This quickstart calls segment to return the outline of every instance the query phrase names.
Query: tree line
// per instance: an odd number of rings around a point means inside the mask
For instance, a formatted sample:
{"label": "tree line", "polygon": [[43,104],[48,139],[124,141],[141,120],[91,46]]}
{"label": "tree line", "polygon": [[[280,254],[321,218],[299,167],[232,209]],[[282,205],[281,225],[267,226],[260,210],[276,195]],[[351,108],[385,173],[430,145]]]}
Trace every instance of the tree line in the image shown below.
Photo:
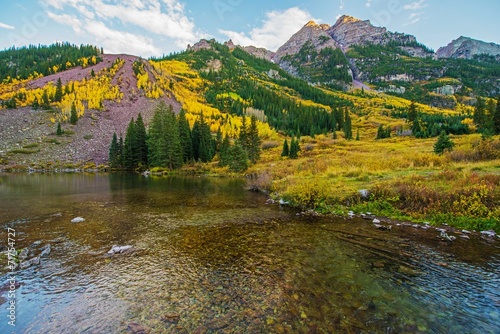
{"label": "tree line", "polygon": [[79,46],[68,43],[55,43],[51,45],[30,45],[25,47],[17,48],[13,47],[0,51],[0,82],[8,78],[12,78],[27,79],[36,72],[45,76],[77,66],[83,65],[84,59],[88,61],[91,57],[96,57],[96,61],[99,62],[103,51],[94,46],[83,44]]}
{"label": "tree line", "polygon": [[250,163],[255,163],[260,159],[261,145],[261,139],[258,134],[257,121],[255,116],[250,117],[250,124],[246,124],[248,119],[244,116],[239,136],[233,144],[228,136],[223,136],[220,130],[213,137],[209,126],[202,113],[196,120],[191,128],[187,119],[185,111],[181,110],[177,117],[174,112],[172,106],[167,106],[162,100],[157,107],[147,132],[141,113],[136,120],[132,119],[127,128],[125,138],[117,136],[114,132],[109,149],[109,164],[111,168],[127,170],[145,170],[152,167],[160,167],[172,170],[178,169],[187,164],[194,162],[211,162],[216,156],[221,167],[228,166],[230,170],[241,172],[247,169]]}

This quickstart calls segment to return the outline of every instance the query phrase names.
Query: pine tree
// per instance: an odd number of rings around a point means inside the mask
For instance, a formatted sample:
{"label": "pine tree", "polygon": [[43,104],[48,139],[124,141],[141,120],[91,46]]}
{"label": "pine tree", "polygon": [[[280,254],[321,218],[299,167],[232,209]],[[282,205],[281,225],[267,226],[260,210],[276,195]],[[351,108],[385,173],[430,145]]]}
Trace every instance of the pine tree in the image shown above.
{"label": "pine tree", "polygon": [[476,124],[478,131],[479,132],[481,133],[485,131],[487,127],[486,126],[487,121],[486,118],[485,105],[484,100],[480,97],[478,97],[475,106],[475,108],[473,116],[474,123]]}
{"label": "pine tree", "polygon": [[128,170],[134,170],[137,166],[137,162],[136,158],[137,156],[135,151],[136,145],[135,123],[133,118],[132,118],[127,128],[126,134],[124,142],[123,153],[123,167]]}
{"label": "pine tree", "polygon": [[493,123],[495,131],[496,134],[500,134],[500,95],[497,99],[496,104],[496,108],[495,112],[493,116]]}
{"label": "pine tree", "polygon": [[77,123],[78,119],[78,117],[75,102],[73,102],[71,107],[70,116],[70,122],[73,126],[74,125]]}
{"label": "pine tree", "polygon": [[351,140],[353,136],[352,135],[352,123],[351,118],[347,109],[345,111],[345,120],[343,129],[344,135],[347,140]]}
{"label": "pine tree", "polygon": [[289,150],[289,146],[287,140],[287,139],[284,140],[283,149],[281,155],[283,157],[288,157],[290,153]]}
{"label": "pine tree", "polygon": [[258,132],[257,122],[257,118],[252,115],[249,128],[247,134],[247,143],[245,148],[247,153],[247,156],[250,161],[255,164],[260,158],[261,150],[261,146],[262,142]]}
{"label": "pine tree", "polygon": [[450,151],[454,148],[454,144],[444,130],[443,130],[439,136],[437,141],[434,146],[434,152],[437,154],[442,154],[446,151]]}
{"label": "pine tree", "polygon": [[183,157],[183,151],[180,139],[179,125],[173,109],[171,107],[166,110],[165,119],[165,127],[164,132],[166,147],[166,166],[171,170],[181,168],[184,162]]}
{"label": "pine tree", "polygon": [[57,136],[61,136],[63,133],[60,122],[59,121],[57,125],[56,134]]}
{"label": "pine tree", "polygon": [[229,165],[229,162],[231,158],[230,155],[231,151],[230,153],[231,146],[229,136],[226,135],[223,140],[219,148],[219,166],[223,167]]}
{"label": "pine tree", "polygon": [[63,94],[63,91],[61,78],[58,78],[56,86],[56,91],[54,97],[54,101],[57,102],[61,102]]}
{"label": "pine tree", "polygon": [[137,119],[135,123],[135,148],[136,156],[135,160],[138,166],[144,167],[148,166],[148,149],[146,139],[147,141],[147,136],[145,127],[141,113],[139,113]]}
{"label": "pine tree", "polygon": [[198,160],[202,162],[208,162],[212,160],[214,155],[213,147],[212,142],[212,138],[209,125],[205,121],[203,114],[202,113],[198,119],[199,136],[198,143]]}
{"label": "pine tree", "polygon": [[337,139],[337,137],[336,130],[334,129],[332,138],[335,140]]}
{"label": "pine tree", "polygon": [[114,131],[111,144],[109,150],[109,157],[108,155],[109,163],[110,167],[115,168],[119,168],[118,163],[119,153],[119,145],[116,133]]}
{"label": "pine tree", "polygon": [[244,149],[241,144],[237,142],[236,144],[230,147],[229,154],[230,157],[229,162],[229,166],[230,170],[237,172],[243,172],[248,169],[248,161],[246,153]]}
{"label": "pine tree", "polygon": [[293,159],[294,159],[298,158],[298,154],[300,150],[300,146],[299,141],[298,139],[292,138],[292,139],[289,152],[289,157]]}
{"label": "pine tree", "polygon": [[40,106],[39,102],[37,97],[36,96],[33,102],[32,107],[35,111],[38,110],[38,109]]}
{"label": "pine tree", "polygon": [[360,141],[360,136],[359,129],[357,129],[356,139],[354,140],[359,141]]}
{"label": "pine tree", "polygon": [[193,146],[190,126],[188,121],[186,117],[186,113],[184,109],[181,109],[178,119],[180,140],[182,148],[183,156],[183,160],[185,164],[193,159]]}
{"label": "pine tree", "polygon": [[248,131],[246,121],[246,116],[243,116],[242,119],[242,124],[240,128],[239,138],[238,138],[240,143],[245,150],[248,146]]}
{"label": "pine tree", "polygon": [[407,120],[409,123],[413,123],[417,117],[417,112],[416,105],[414,100],[412,100],[410,105],[409,108],[408,113]]}
{"label": "pine tree", "polygon": [[161,102],[157,107],[154,115],[152,119],[149,128],[147,144],[148,142],[148,161],[150,166],[157,167],[166,167],[166,145],[167,147],[166,139],[164,135],[165,129],[165,117],[166,113],[162,106]]}
{"label": "pine tree", "polygon": [[50,108],[50,101],[46,90],[45,89],[42,95],[42,108],[46,110],[49,110]]}

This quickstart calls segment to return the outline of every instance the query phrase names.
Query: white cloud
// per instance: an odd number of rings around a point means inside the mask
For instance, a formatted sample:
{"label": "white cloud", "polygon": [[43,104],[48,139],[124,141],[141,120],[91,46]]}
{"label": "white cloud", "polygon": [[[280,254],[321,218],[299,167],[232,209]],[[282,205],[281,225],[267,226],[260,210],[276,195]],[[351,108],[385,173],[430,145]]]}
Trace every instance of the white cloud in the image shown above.
{"label": "white cloud", "polygon": [[15,27],[4,23],[0,22],[0,28],[12,30],[16,28]]}
{"label": "white cloud", "polygon": [[371,7],[371,1],[373,0],[367,0],[365,4],[366,7]]}
{"label": "white cloud", "polygon": [[253,45],[259,47],[263,47],[274,52],[282,45],[295,33],[305,25],[308,21],[313,20],[312,16],[307,12],[297,7],[293,7],[282,11],[272,11],[265,14],[266,17],[261,26],[254,28],[247,34],[242,32],[238,32],[219,29],[220,33],[232,39],[235,44],[244,45],[244,46]]}
{"label": "white cloud", "polygon": [[[101,44],[103,40],[114,47],[105,49],[120,53],[119,46],[127,46],[128,50],[132,48],[132,43],[138,43],[137,49],[150,51],[141,53],[146,56],[161,54],[158,48],[154,46],[154,42],[149,36],[155,36],[159,39],[166,36],[177,48],[183,48],[207,36],[197,30],[194,23],[185,13],[184,5],[178,0],[127,0],[123,1],[107,0],[47,0],[46,5],[56,11],[55,13],[48,11],[48,16],[55,21],[72,27],[74,31],[78,33],[83,29],[95,37]],[[106,33],[118,39],[128,36],[132,39],[125,43],[119,41],[113,42]],[[102,27],[101,32],[90,27]],[[151,55],[152,50],[156,52]]]}
{"label": "white cloud", "polygon": [[406,10],[417,10],[422,9],[426,7],[428,7],[428,5],[426,2],[426,0],[422,0],[414,2],[413,2],[402,7]]}

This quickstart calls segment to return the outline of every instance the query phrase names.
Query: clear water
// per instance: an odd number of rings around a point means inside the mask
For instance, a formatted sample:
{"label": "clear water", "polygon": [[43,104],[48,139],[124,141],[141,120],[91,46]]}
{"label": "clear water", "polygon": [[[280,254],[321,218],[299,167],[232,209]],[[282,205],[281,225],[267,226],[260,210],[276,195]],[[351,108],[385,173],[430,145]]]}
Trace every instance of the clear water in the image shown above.
{"label": "clear water", "polygon": [[[231,179],[181,178],[145,178],[141,176],[69,174],[19,174],[0,176],[0,223],[2,230],[0,247],[7,247],[7,227],[16,229],[16,246],[19,250],[41,240],[40,246],[31,246],[34,256],[44,244],[50,243],[53,249],[40,265],[17,271],[16,308],[16,328],[7,325],[8,273],[3,269],[0,290],[0,333],[115,333],[119,332],[186,333],[500,333],[500,245],[477,236],[447,244],[436,239],[437,232],[396,226],[391,232],[376,230],[369,221],[355,219],[298,217],[293,210],[265,204],[266,197],[243,190],[244,181]],[[114,245],[133,245],[135,252],[111,256],[105,254]],[[70,223],[77,216],[85,217],[85,223]]]}

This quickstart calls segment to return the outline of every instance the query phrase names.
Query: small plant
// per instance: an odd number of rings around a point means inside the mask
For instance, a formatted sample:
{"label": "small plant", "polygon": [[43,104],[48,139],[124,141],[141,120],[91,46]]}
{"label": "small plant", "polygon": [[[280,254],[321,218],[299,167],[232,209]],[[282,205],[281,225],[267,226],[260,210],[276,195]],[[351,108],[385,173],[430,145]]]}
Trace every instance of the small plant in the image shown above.
{"label": "small plant", "polygon": [[83,137],[85,140],[89,140],[93,138],[93,135],[92,134],[88,134]]}

